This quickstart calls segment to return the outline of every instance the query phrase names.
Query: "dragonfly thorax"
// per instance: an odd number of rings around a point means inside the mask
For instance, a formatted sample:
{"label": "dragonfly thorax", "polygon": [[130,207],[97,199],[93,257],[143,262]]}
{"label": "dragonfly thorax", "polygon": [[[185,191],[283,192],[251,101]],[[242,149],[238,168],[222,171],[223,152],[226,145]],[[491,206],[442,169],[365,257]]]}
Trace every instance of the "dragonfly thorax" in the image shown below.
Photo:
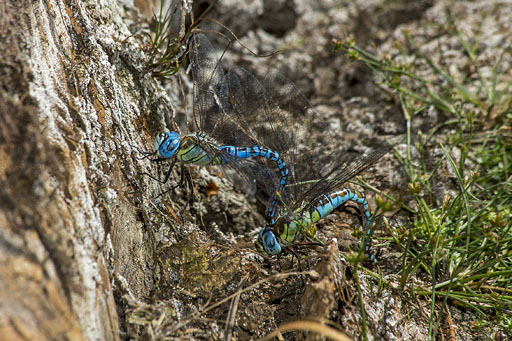
{"label": "dragonfly thorax", "polygon": [[179,133],[166,131],[167,132],[162,132],[158,134],[155,138],[154,146],[154,150],[160,157],[165,158],[170,158],[174,156],[180,145],[180,137]]}
{"label": "dragonfly thorax", "polygon": [[282,241],[282,242],[287,243],[291,243],[301,237],[302,233],[308,229],[311,225],[311,220],[308,215],[302,215],[297,216],[293,219],[282,217],[278,218],[274,227],[274,230]]}

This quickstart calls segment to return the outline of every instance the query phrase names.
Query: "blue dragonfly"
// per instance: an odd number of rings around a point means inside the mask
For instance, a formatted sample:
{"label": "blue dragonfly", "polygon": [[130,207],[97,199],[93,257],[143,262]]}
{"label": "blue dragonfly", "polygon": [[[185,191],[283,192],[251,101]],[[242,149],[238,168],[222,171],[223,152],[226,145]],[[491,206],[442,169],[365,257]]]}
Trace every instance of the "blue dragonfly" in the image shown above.
{"label": "blue dragonfly", "polygon": [[[217,55],[209,40],[202,34],[194,34],[191,39],[189,51],[189,59],[193,82],[193,125],[190,129],[193,133],[182,135],[174,131],[165,131],[158,134],[154,142],[154,153],[158,156],[158,160],[173,160],[163,181],[150,177],[162,183],[166,183],[176,162],[197,166],[218,165],[228,165],[256,186],[258,196],[269,208],[267,214],[270,220],[277,204],[276,193],[284,188],[289,171],[287,165],[279,151],[287,151],[290,141],[295,136],[286,133],[287,120],[282,118],[270,103],[270,99],[264,88],[251,73],[242,68],[233,68],[224,74]],[[188,173],[182,170],[180,184],[186,179],[191,187],[190,178],[184,178]],[[261,158],[259,163],[252,158]],[[267,203],[274,197],[270,205]]]}
{"label": "blue dragonfly", "polygon": [[[293,199],[284,200],[278,210],[277,217],[274,224],[268,224],[260,230],[256,244],[257,248],[268,255],[277,255],[282,252],[282,248],[299,240],[308,234],[314,224],[344,205],[351,202],[357,205],[361,213],[362,219],[362,224],[365,229],[365,234],[363,240],[365,258],[372,262],[376,261],[372,248],[372,224],[374,217],[371,209],[363,193],[345,185],[349,180],[377,161],[393,147],[389,146],[377,149],[352,161],[330,178],[324,177],[313,182],[314,186],[306,191],[293,191],[295,194],[286,196]],[[305,185],[299,183],[293,186],[299,188]],[[287,188],[288,192],[292,191]]]}
{"label": "blue dragonfly", "polygon": [[[274,207],[273,218],[266,226],[261,229],[255,244],[259,250],[268,255],[277,255],[281,253],[284,247],[297,241],[307,235],[314,224],[337,209],[348,203],[354,203],[360,210],[362,217],[362,224],[365,231],[363,241],[365,258],[373,262],[375,258],[372,252],[371,244],[373,215],[364,194],[347,186],[351,179],[376,162],[393,148],[392,144],[385,142],[379,147],[365,154],[348,156],[347,151],[329,147],[329,143],[337,138],[329,134],[329,127],[320,125],[316,127],[319,132],[317,139],[313,133],[298,141],[303,145],[288,148],[288,158],[291,162],[288,177],[288,182],[283,191],[278,192],[278,199]],[[282,76],[276,75],[264,82],[268,93],[273,94],[272,101],[285,112],[303,112],[299,115],[303,120],[296,121],[297,126],[288,128],[297,131],[311,122],[318,121],[318,117],[307,98],[296,87],[291,81]]]}

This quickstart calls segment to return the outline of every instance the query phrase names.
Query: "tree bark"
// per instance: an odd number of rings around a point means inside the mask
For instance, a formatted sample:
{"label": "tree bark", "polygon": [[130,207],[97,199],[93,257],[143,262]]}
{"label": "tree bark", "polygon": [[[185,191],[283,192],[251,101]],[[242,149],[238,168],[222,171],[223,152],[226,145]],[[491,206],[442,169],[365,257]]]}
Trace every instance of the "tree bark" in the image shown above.
{"label": "tree bark", "polygon": [[[125,279],[136,297],[146,296],[153,287],[151,247],[147,247],[147,234],[135,203],[143,197],[136,182],[137,161],[133,145],[144,146],[150,137],[143,125],[151,119],[138,121],[143,109],[154,105],[156,114],[161,100],[150,77],[141,77],[143,55],[124,40],[131,35],[121,18],[123,12],[116,1],[104,2],[69,0],[25,1],[11,0],[0,3],[0,49],[2,56],[0,64],[0,335],[9,339],[119,339],[120,330],[112,286],[114,272]],[[162,123],[156,118],[155,125]]]}

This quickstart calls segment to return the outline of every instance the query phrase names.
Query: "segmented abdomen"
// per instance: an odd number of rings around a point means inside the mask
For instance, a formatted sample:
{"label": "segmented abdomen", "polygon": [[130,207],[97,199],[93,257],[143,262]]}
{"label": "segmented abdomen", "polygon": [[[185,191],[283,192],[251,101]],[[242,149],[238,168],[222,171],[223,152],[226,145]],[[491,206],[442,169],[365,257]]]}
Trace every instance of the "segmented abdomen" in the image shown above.
{"label": "segmented abdomen", "polygon": [[365,217],[364,221],[369,222],[371,218],[371,211],[365,197],[361,192],[344,187],[346,188],[339,189],[320,196],[311,203],[306,209],[313,223],[318,221],[333,212],[338,207],[349,201],[356,203],[358,205]]}
{"label": "segmented abdomen", "polygon": [[[263,157],[276,162],[281,175],[279,191],[283,191],[284,187],[286,183],[289,172],[288,168],[284,160],[280,156],[278,152],[273,151],[267,147],[254,145],[256,146],[246,147],[223,146],[218,149],[224,151],[235,158],[239,158],[244,159],[252,157]],[[272,202],[270,206],[267,211],[267,218],[273,226],[275,222],[275,213],[278,202],[277,194],[275,194]]]}
{"label": "segmented abdomen", "polygon": [[282,219],[278,219],[273,229],[284,243],[290,243],[296,240],[309,229],[311,225],[330,214],[337,208],[350,201],[357,204],[363,215],[363,224],[365,228],[365,237],[363,241],[365,245],[365,257],[373,262],[375,259],[371,250],[371,230],[370,228],[372,216],[371,210],[365,197],[361,192],[354,190],[345,187],[322,195],[318,197],[308,206],[304,209],[298,218],[290,222],[286,222]]}
{"label": "segmented abdomen", "polygon": [[353,202],[357,204],[363,216],[363,225],[365,229],[365,235],[363,239],[365,258],[373,262],[376,260],[372,252],[371,241],[372,243],[371,236],[372,232],[371,227],[372,217],[372,213],[364,194],[358,191],[350,189],[346,187],[320,196],[313,202],[307,210],[310,218],[312,222],[316,222],[334,211],[333,210],[349,201]]}

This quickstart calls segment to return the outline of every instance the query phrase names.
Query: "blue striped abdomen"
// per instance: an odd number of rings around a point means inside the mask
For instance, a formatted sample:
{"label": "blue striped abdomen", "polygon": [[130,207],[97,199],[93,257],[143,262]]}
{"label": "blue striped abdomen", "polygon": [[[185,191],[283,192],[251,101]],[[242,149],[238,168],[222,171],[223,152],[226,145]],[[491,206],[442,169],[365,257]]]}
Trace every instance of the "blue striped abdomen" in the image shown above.
{"label": "blue striped abdomen", "polygon": [[351,201],[357,204],[363,215],[363,225],[365,229],[365,235],[363,239],[365,258],[372,262],[376,261],[371,249],[371,237],[372,231],[370,227],[371,226],[372,214],[371,210],[365,197],[361,192],[355,190],[351,190],[345,187],[340,190],[336,190],[321,196],[311,205],[308,211],[313,222],[316,222],[334,211],[333,210],[349,201]]}
{"label": "blue striped abdomen", "polygon": [[[279,191],[283,191],[285,185],[288,177],[289,171],[285,162],[280,156],[278,152],[273,151],[270,149],[263,146],[259,146],[255,145],[250,147],[243,147],[225,146],[219,147],[219,151],[220,150],[224,151],[235,158],[239,158],[244,159],[252,157],[263,157],[276,162],[281,175]],[[275,218],[274,220],[278,199],[277,194],[275,194],[272,202],[266,213],[267,218],[272,226],[275,222]]]}
{"label": "blue striped abdomen", "polygon": [[[365,245],[365,257],[372,261],[376,261],[371,252],[371,230],[370,228],[372,216],[371,210],[366,199],[362,193],[348,188],[342,188],[317,197],[310,205],[303,210],[301,215],[293,221],[287,222],[283,219],[278,219],[274,227],[274,230],[281,241],[286,244],[293,242],[301,237],[312,225],[333,212],[337,208],[349,201],[356,203],[363,214],[363,223],[366,229],[364,241]],[[267,236],[266,240],[270,240],[274,244],[278,244],[277,241],[273,240]],[[272,249],[279,250],[282,248],[273,246]],[[264,249],[271,250],[269,247]]]}
{"label": "blue striped abdomen", "polygon": [[246,159],[252,157],[263,157],[276,162],[281,174],[281,179],[280,184],[282,188],[286,183],[287,177],[289,172],[285,162],[281,159],[279,153],[275,152],[268,148],[261,146],[254,145],[256,146],[246,147],[222,146],[218,148],[232,156],[236,159]]}
{"label": "blue striped abdomen", "polygon": [[320,196],[312,202],[310,206],[306,209],[308,212],[313,223],[318,221],[333,212],[338,207],[349,201],[351,201],[359,205],[362,212],[365,216],[365,221],[369,221],[371,218],[371,211],[364,195],[360,191],[351,190],[348,188],[343,188],[340,190],[336,190]]}

